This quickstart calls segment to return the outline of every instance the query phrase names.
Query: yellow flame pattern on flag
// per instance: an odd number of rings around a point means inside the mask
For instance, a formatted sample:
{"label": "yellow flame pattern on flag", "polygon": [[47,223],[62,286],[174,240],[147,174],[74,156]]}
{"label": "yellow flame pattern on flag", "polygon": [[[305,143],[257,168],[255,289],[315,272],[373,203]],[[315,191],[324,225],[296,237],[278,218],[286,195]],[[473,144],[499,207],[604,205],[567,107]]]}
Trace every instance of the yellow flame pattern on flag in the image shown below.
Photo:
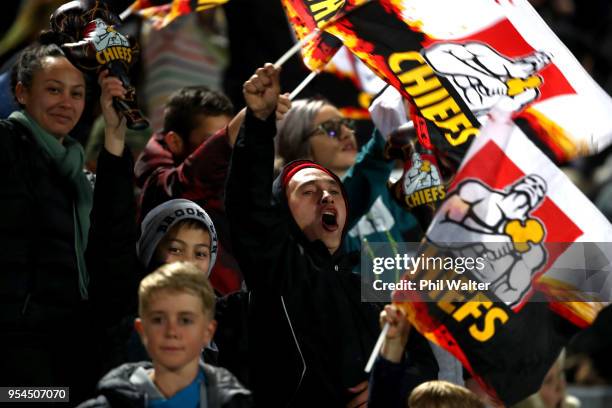
{"label": "yellow flame pattern on flag", "polygon": [[525,114],[530,115],[537,119],[540,126],[544,129],[546,134],[550,137],[551,142],[560,149],[562,150],[566,159],[570,160],[579,156],[588,154],[589,149],[586,143],[577,144],[569,134],[563,128],[539,111],[530,106],[524,110]]}
{"label": "yellow flame pattern on flag", "polygon": [[170,4],[166,4],[143,8],[147,1],[138,0],[129,7],[133,12],[137,12],[143,17],[152,21],[154,29],[162,29],[174,21],[178,17],[194,12],[201,12],[223,4],[230,0],[199,0],[194,4],[189,0],[173,0]]}

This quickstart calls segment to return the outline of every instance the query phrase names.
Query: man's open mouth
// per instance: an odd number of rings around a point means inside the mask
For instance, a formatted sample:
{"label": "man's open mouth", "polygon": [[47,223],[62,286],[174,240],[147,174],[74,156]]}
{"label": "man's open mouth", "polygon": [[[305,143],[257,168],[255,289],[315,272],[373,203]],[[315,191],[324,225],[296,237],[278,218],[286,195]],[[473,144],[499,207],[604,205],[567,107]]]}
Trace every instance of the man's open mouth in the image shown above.
{"label": "man's open mouth", "polygon": [[325,230],[332,232],[337,230],[338,229],[337,218],[337,214],[335,210],[324,210],[322,213],[322,225]]}

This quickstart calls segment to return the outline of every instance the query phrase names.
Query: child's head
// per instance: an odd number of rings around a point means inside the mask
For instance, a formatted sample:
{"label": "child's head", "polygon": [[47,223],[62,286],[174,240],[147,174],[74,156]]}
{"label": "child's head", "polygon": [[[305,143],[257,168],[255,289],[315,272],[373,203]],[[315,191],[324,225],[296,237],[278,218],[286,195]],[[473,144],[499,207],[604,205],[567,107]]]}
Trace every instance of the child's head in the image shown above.
{"label": "child's head", "polygon": [[206,276],[192,263],[184,262],[163,265],[141,281],[139,289],[139,317],[135,322],[135,326],[156,369],[177,371],[189,366],[195,369],[198,365],[202,349],[207,346],[213,337],[216,326],[214,319],[215,295]]}
{"label": "child's head", "polygon": [[476,395],[468,389],[446,381],[429,381],[419,385],[413,390],[408,399],[408,408],[485,408],[484,403],[480,401]]}
{"label": "child's head", "polygon": [[160,265],[178,261],[191,261],[203,272],[208,276],[215,262],[218,244],[216,231],[210,218],[202,208],[189,200],[175,199],[162,204],[151,210],[143,220],[141,228],[141,235],[137,248],[140,261],[148,272]]}

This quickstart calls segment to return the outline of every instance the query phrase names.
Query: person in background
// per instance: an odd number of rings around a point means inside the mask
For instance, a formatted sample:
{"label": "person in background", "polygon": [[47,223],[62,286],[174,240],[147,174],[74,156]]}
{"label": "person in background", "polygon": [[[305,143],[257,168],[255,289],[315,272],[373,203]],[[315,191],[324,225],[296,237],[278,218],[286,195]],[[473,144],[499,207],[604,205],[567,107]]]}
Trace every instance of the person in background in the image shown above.
{"label": "person in background", "polygon": [[[218,260],[211,274],[211,283],[217,292],[224,295],[241,289],[242,277],[237,264],[232,254],[232,248],[223,201],[227,171],[233,146],[245,112],[240,112],[232,119],[233,105],[223,94],[210,90],[203,86],[184,87],[175,93],[168,101],[164,115],[164,127],[162,132],[153,135],[136,163],[135,172],[138,187],[142,188],[140,203],[140,219],[142,220],[152,208],[170,199],[182,198],[196,202],[206,210],[217,228],[219,239]],[[288,108],[289,100],[285,97],[276,115],[283,115]]]}
{"label": "person in background", "polygon": [[125,121],[114,111],[112,99],[126,94],[121,82],[104,71],[97,77],[101,90],[100,103],[106,123],[104,145],[99,157],[98,181],[95,190],[83,171],[84,155],[82,147],[69,135],[84,111],[87,88],[84,74],[71,64],[57,45],[48,43],[53,39],[47,36],[22,52],[12,72],[12,90],[20,108],[0,123],[0,208],[6,216],[0,227],[0,240],[3,246],[0,257],[3,270],[0,280],[0,318],[3,328],[0,334],[0,346],[4,350],[0,385],[41,386],[69,386],[72,400],[88,395],[109,351],[108,338],[111,329],[131,305],[129,300],[136,281],[130,263],[126,262],[124,244],[135,239],[130,230],[134,214],[124,208],[125,201],[131,199],[131,158],[125,147]]}
{"label": "person in background", "polygon": [[517,404],[511,408],[577,408],[581,406],[580,401],[573,396],[567,394],[567,384],[564,371],[565,352],[564,350],[552,366],[546,375],[542,384],[538,392]]}
{"label": "person in background", "polygon": [[203,86],[191,86],[180,89],[171,96],[166,105],[162,131],[153,135],[145,147],[135,166],[136,183],[141,190],[140,201],[140,220],[144,219],[148,212],[158,205],[170,199],[182,198],[191,200],[201,205],[209,214],[218,228],[221,241],[219,252],[219,261],[211,277],[213,286],[218,292],[226,294],[240,289],[242,278],[237,265],[231,253],[231,242],[228,235],[224,210],[222,203],[224,186],[228,163],[237,130],[233,131],[228,129],[234,109],[230,101],[222,94]]}
{"label": "person in background", "polygon": [[[218,248],[218,238],[215,227],[205,210],[192,201],[181,199],[173,199],[157,206],[147,214],[141,225],[141,235],[136,247],[140,270],[140,276],[144,277],[162,265],[178,261],[194,263],[202,273],[209,278],[217,258]],[[202,355],[206,363],[224,367],[234,373],[244,385],[249,385],[249,380],[246,363],[248,359],[247,351],[248,335],[246,328],[248,318],[247,314],[248,292],[239,291],[223,297],[218,296],[216,304],[216,319],[218,323],[213,343],[204,349]],[[132,333],[128,346],[127,361],[133,362],[147,360],[148,356],[135,332]]]}

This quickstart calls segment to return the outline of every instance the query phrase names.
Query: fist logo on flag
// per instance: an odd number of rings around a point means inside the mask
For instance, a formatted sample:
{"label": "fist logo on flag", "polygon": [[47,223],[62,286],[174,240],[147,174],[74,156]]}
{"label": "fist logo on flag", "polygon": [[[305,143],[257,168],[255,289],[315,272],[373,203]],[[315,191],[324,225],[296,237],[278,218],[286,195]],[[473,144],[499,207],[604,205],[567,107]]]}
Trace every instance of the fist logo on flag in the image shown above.
{"label": "fist logo on flag", "polygon": [[[403,288],[394,292],[393,299],[403,309],[415,328],[454,355],[490,395],[509,406],[537,391],[546,373],[575,330],[590,324],[603,302],[609,302],[612,297],[611,259],[612,226],[608,221],[553,162],[546,157],[511,120],[513,112],[501,103],[490,111],[488,121],[470,147],[448,191],[447,200],[440,205],[427,231],[428,245],[424,245],[421,254],[428,259],[449,255],[456,260],[484,258],[484,267],[450,271],[434,266],[406,272],[402,280],[418,282],[447,281],[446,288],[423,286],[426,291],[416,291]],[[484,284],[484,289],[463,289],[463,283],[473,281]]]}
{"label": "fist logo on flag", "polygon": [[524,57],[512,58],[503,55],[488,45],[478,42],[468,42],[463,44],[455,43],[438,43],[427,49],[423,50],[423,55],[429,64],[435,71],[448,79],[467,104],[471,111],[477,114],[482,111],[487,111],[497,103],[501,94],[511,97],[516,103],[519,109],[537,99],[540,93],[538,88],[543,82],[542,76],[535,75],[551,62],[551,57],[548,53],[536,51]]}
{"label": "fist logo on flag", "polygon": [[[578,156],[602,150],[612,142],[612,120],[609,113],[612,109],[612,100],[586,73],[580,64],[546,25],[527,0],[500,1],[478,0],[459,2],[452,0],[382,0],[369,2],[342,15],[335,23],[325,27],[324,31],[337,37],[374,72],[394,87],[417,108],[417,113],[427,125],[428,133],[435,148],[456,164],[460,162],[479,130],[489,109],[502,99],[508,99],[514,104],[516,113],[513,118],[531,140],[556,162],[561,163]],[[292,0],[299,3],[311,2]]]}
{"label": "fist logo on flag", "polygon": [[487,261],[485,269],[472,271],[476,278],[483,282],[491,283],[490,290],[501,300],[511,306],[519,305],[530,288],[532,277],[546,264],[547,254],[542,242],[546,233],[541,221],[531,214],[540,205],[546,195],[547,185],[543,178],[531,173],[503,189],[494,189],[479,180],[471,179],[463,180],[449,196],[440,209],[440,220],[438,226],[430,232],[429,237],[433,243],[444,242],[446,237],[459,235],[465,239],[477,233],[481,242],[453,251],[459,256],[485,257]]}

